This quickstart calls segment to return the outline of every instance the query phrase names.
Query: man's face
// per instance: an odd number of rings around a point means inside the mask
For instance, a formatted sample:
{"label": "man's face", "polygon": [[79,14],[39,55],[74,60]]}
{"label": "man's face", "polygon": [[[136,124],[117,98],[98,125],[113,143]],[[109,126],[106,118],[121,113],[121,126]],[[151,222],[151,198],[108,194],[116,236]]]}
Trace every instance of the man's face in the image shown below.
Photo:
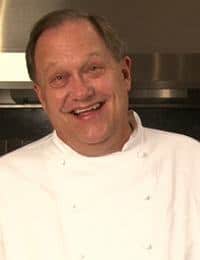
{"label": "man's face", "polygon": [[90,156],[101,155],[120,150],[130,134],[130,128],[128,122],[128,92],[130,89],[130,60],[128,56],[119,62],[114,59],[110,51],[106,46],[104,42],[88,21],[80,20],[81,21],[67,22],[54,28],[46,30],[39,38],[36,46],[35,55],[37,84],[35,85],[35,89],[42,104],[49,117],[52,124],[60,138],[78,152]]}

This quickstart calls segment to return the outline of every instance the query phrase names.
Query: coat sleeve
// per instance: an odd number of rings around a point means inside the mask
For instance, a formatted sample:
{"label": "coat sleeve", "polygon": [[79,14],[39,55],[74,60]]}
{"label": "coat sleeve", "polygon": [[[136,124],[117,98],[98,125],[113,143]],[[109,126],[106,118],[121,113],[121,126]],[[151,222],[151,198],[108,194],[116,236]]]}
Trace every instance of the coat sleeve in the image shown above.
{"label": "coat sleeve", "polygon": [[2,235],[0,232],[0,260],[6,260],[5,255],[4,243],[3,242]]}
{"label": "coat sleeve", "polygon": [[195,234],[194,242],[193,247],[191,251],[191,256],[187,259],[196,260],[200,259],[200,169],[199,165],[200,155],[200,141],[196,146],[196,147],[193,147],[195,154],[191,157],[195,159],[192,164],[193,169],[192,170],[192,175],[191,177],[193,181],[192,183],[193,183],[192,187],[194,202],[194,216],[195,214],[194,221],[192,221],[196,224],[194,228],[196,233]]}
{"label": "coat sleeve", "polygon": [[[2,224],[2,220],[1,222],[2,218],[1,220],[2,214],[2,210],[1,212],[2,208],[1,197],[0,195],[0,260],[6,260],[5,251],[4,241],[3,239]],[[0,171],[1,173],[1,168]]]}

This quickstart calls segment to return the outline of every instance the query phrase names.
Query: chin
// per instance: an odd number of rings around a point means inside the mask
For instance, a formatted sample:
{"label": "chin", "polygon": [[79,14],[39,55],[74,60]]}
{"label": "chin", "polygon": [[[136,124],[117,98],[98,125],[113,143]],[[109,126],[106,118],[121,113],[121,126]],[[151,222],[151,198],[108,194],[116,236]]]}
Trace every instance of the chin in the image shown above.
{"label": "chin", "polygon": [[100,144],[106,142],[109,138],[108,132],[107,134],[102,132],[98,133],[100,134],[91,134],[91,133],[87,135],[81,135],[80,134],[79,139],[82,143],[89,144]]}
{"label": "chin", "polygon": [[90,137],[80,138],[81,143],[84,143],[90,145],[100,144],[105,142],[106,140],[106,138],[101,136],[102,137],[97,136],[99,137],[96,136],[94,137]]}

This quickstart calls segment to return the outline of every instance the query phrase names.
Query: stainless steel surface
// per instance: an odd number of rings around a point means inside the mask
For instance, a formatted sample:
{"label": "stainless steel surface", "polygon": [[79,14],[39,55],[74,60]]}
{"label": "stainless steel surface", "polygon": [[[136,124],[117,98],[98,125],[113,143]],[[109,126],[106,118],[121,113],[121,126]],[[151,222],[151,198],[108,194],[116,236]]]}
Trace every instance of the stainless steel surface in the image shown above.
{"label": "stainless steel surface", "polygon": [[2,34],[0,38],[2,39],[1,46],[1,50],[5,52],[23,52],[27,41],[30,30],[35,22],[41,17],[48,12],[58,9],[69,7],[69,1],[63,0],[33,0],[35,1],[29,0],[0,0],[0,8],[1,6],[0,13],[0,25],[1,29],[0,30]]}
{"label": "stainless steel surface", "polygon": [[176,54],[154,53],[149,54],[138,54],[132,55],[134,62],[133,71],[134,69],[134,80],[137,82],[146,82],[144,81],[153,82],[173,82],[182,83],[186,83],[190,84],[199,83],[195,86],[200,88],[200,53],[188,54]]}
{"label": "stainless steel surface", "polygon": [[0,104],[10,104],[8,105],[12,104],[15,104],[15,102],[11,96],[10,90],[8,89],[3,89],[1,90],[0,91]]}
{"label": "stainless steel surface", "polygon": [[17,109],[32,108],[40,108],[42,107],[41,104],[0,104],[0,108],[6,108],[4,109],[12,108]]}
{"label": "stainless steel surface", "polygon": [[38,98],[37,97],[33,89],[0,89],[0,104],[4,105],[17,104],[23,105],[26,104],[39,104]]}
{"label": "stainless steel surface", "polygon": [[158,107],[159,103],[163,107],[167,105],[168,106],[200,107],[200,72],[199,74],[200,66],[200,53],[190,54],[173,54],[153,53],[151,54],[140,54],[132,55],[133,63],[134,64],[132,73],[133,77],[133,87],[130,96],[130,105],[134,104],[134,99],[137,99],[137,105],[155,105]]}
{"label": "stainless steel surface", "polygon": [[[5,81],[0,81],[0,90],[7,89],[32,89],[33,87],[33,83],[30,81],[31,82],[27,81],[18,81],[20,82],[12,81],[13,82]],[[1,90],[0,92],[1,94]]]}
{"label": "stainless steel surface", "polygon": [[187,98],[187,89],[156,89],[144,88],[140,89],[136,88],[137,89],[133,89],[133,98],[159,98],[163,99],[180,98]]}

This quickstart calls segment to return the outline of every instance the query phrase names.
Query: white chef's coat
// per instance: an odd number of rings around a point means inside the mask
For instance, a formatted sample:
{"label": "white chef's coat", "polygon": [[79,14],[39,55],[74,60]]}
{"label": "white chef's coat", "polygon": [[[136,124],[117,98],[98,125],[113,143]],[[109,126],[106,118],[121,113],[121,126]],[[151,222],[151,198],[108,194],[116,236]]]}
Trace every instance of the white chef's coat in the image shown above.
{"label": "white chef's coat", "polygon": [[200,157],[200,144],[191,138],[180,135],[142,127],[139,117],[135,113],[137,124],[137,128],[124,146],[122,151],[99,157],[88,157],[78,154],[60,140],[55,132],[40,140],[0,158],[0,260],[134,260],[200,260],[200,169],[199,165]]}

